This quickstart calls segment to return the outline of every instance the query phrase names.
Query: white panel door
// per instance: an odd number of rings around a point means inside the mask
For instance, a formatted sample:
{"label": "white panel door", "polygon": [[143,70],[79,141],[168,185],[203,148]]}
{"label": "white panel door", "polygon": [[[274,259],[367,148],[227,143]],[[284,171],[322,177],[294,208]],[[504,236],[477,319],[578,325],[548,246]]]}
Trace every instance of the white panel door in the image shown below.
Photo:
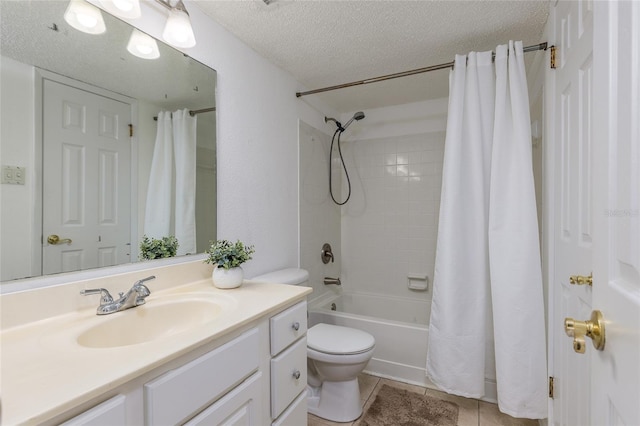
{"label": "white panel door", "polygon": [[565,316],[584,320],[590,316],[592,301],[592,289],[587,285],[570,285],[570,275],[588,276],[592,271],[593,236],[592,232],[591,199],[593,179],[591,173],[592,149],[591,107],[592,103],[593,27],[592,3],[585,1],[559,1],[553,9],[555,37],[557,52],[557,68],[553,73],[555,77],[554,114],[555,120],[553,143],[549,145],[553,149],[554,165],[553,201],[554,209],[553,231],[554,257],[554,278],[550,285],[553,313],[549,334],[553,341],[553,374],[555,381],[555,396],[553,402],[553,420],[555,425],[587,425],[591,424],[589,407],[590,389],[590,361],[592,350],[582,354],[575,353],[571,344],[563,329]]}
{"label": "white panel door", "polygon": [[598,100],[594,105],[594,225],[594,265],[593,308],[601,311],[605,319],[606,339],[604,351],[592,351],[592,382],[591,389],[592,425],[640,425],[640,1],[625,1],[594,2],[594,98]]}
{"label": "white panel door", "polygon": [[[45,79],[43,93],[43,274],[72,271],[130,262],[130,176],[131,146],[128,126],[131,118],[131,105],[50,80]],[[47,240],[49,235],[57,235],[61,240],[70,239],[71,243],[50,244]]]}

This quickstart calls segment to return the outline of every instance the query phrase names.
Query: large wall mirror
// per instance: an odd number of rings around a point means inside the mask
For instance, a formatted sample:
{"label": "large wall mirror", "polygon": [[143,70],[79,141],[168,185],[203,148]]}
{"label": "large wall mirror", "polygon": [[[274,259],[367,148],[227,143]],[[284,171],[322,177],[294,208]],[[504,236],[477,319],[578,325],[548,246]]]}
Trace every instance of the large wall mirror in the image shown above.
{"label": "large wall mirror", "polygon": [[[96,36],[80,32],[66,23],[63,17],[68,1],[0,1],[1,33],[0,59],[1,97],[0,155],[3,175],[0,190],[0,282],[18,279],[136,262],[140,260],[140,243],[161,210],[169,222],[168,235],[190,229],[177,255],[201,253],[216,236],[216,152],[215,71],[159,41],[159,59],[143,59],[129,53],[127,46],[133,27],[102,11],[107,31]],[[159,133],[163,133],[164,158],[159,156]],[[181,142],[191,137],[189,144]]]}

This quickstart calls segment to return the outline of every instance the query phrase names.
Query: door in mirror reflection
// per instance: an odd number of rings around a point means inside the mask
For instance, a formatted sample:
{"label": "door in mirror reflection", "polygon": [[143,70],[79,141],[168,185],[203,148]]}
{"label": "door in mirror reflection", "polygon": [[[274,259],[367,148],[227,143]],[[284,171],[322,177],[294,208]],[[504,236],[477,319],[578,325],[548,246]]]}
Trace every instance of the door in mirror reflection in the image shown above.
{"label": "door in mirror reflection", "polygon": [[81,89],[45,79],[43,91],[43,236],[43,274],[74,271],[131,262],[131,226],[130,222],[131,184],[131,147],[129,129],[132,105]]}

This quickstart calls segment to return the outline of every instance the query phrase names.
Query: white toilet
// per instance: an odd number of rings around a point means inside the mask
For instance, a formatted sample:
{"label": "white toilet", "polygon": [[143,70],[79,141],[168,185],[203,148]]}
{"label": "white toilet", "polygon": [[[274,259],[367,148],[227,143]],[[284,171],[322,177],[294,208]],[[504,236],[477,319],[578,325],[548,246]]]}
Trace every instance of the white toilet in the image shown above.
{"label": "white toilet", "polygon": [[[368,333],[352,328],[320,323],[308,329],[307,334],[308,401],[308,411],[316,416],[336,422],[351,422],[362,414],[359,386],[357,379],[358,374],[363,371],[373,354],[375,343],[374,337]],[[253,278],[252,281],[279,283],[296,285],[307,284],[309,275],[307,270],[292,268],[273,272]]]}

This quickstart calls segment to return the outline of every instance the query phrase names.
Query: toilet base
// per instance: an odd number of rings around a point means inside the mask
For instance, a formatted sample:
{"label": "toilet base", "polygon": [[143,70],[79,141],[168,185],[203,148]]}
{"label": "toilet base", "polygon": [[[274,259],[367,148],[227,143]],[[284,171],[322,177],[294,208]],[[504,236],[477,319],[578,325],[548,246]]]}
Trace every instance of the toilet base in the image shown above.
{"label": "toilet base", "polygon": [[355,378],[351,380],[338,382],[324,381],[320,387],[308,386],[308,395],[307,399],[308,407],[308,412],[321,418],[336,422],[349,422],[354,420],[361,416],[362,410],[358,380]]}

